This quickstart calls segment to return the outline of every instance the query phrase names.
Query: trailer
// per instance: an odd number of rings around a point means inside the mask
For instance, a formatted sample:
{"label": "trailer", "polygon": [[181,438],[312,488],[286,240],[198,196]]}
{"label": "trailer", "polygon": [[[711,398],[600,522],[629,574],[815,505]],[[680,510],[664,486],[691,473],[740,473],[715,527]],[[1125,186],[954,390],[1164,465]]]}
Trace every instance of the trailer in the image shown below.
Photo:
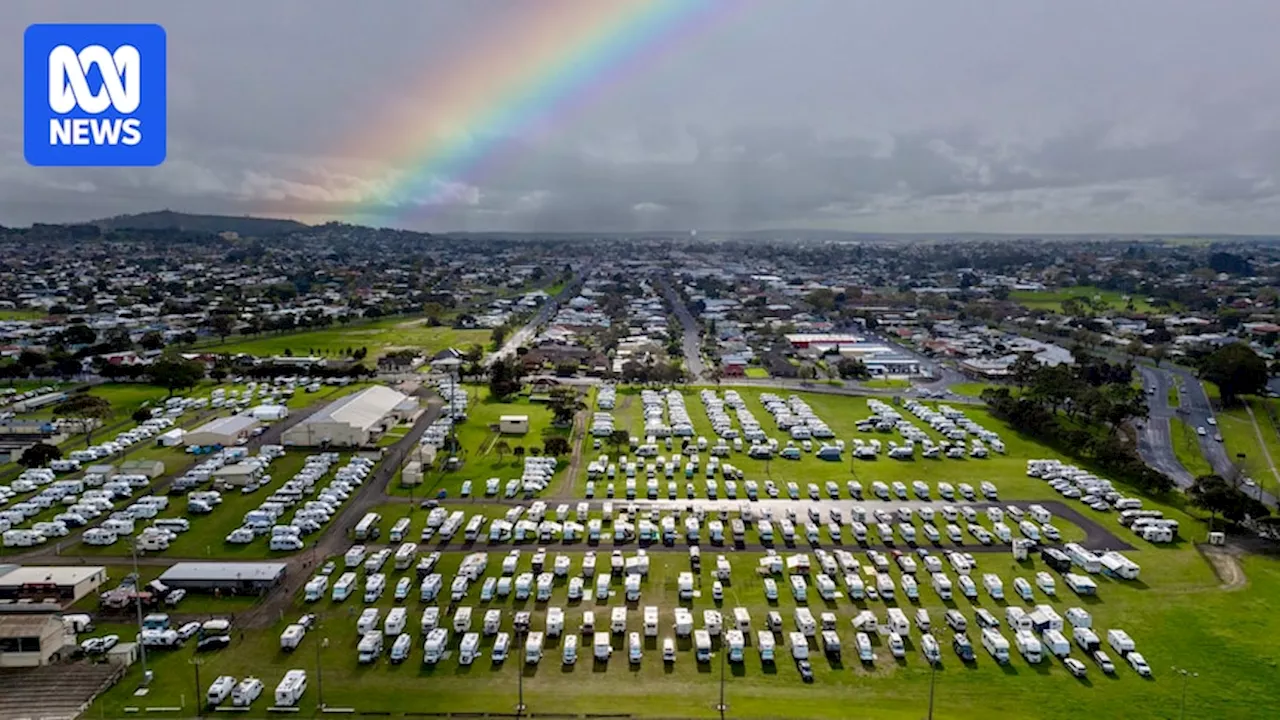
{"label": "trailer", "polygon": [[307,682],[307,674],[305,670],[297,669],[288,670],[284,677],[275,689],[275,707],[294,707],[301,699],[306,690]]}

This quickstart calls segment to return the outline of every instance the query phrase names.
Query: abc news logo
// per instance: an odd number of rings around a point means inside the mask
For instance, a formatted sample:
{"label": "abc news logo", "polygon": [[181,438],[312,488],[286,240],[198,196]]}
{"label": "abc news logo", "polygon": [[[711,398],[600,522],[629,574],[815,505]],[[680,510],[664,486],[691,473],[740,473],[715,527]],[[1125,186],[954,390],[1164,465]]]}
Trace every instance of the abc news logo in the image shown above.
{"label": "abc news logo", "polygon": [[[91,45],[77,52],[68,45],[58,45],[49,54],[49,107],[56,113],[65,115],[78,109],[93,116],[112,108],[118,113],[127,115],[136,111],[141,101],[141,59],[137,48],[131,45],[122,45],[112,52],[100,45]],[[50,118],[50,145],[137,145],[142,139],[142,122],[136,118]],[[91,90],[87,75],[95,67],[101,75],[101,88],[95,93]]]}
{"label": "abc news logo", "polygon": [[29,164],[43,166],[144,166],[161,164],[166,154],[165,62],[166,38],[161,26],[113,24],[89,25],[36,24],[28,27],[24,40],[24,149]]}

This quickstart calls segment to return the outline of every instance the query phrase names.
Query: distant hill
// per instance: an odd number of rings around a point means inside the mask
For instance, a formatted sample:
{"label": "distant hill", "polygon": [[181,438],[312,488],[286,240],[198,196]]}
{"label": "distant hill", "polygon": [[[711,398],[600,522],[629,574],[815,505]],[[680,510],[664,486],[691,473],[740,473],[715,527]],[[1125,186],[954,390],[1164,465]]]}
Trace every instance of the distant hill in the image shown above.
{"label": "distant hill", "polygon": [[172,229],[196,232],[218,233],[231,231],[247,237],[257,237],[281,234],[308,229],[307,225],[293,220],[265,218],[190,214],[164,210],[153,212],[119,216],[94,221],[90,223],[106,230],[121,230],[125,229],[154,230]]}

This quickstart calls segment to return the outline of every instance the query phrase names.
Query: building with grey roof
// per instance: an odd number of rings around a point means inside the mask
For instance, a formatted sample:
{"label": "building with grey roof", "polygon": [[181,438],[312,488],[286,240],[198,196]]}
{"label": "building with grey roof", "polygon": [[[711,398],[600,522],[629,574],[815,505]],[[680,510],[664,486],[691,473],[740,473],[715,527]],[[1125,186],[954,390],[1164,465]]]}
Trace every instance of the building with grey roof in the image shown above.
{"label": "building with grey roof", "polygon": [[419,409],[417,401],[411,397],[384,386],[373,386],[336,400],[283,433],[282,443],[287,446],[322,447],[358,447],[372,444],[385,430],[416,415]]}

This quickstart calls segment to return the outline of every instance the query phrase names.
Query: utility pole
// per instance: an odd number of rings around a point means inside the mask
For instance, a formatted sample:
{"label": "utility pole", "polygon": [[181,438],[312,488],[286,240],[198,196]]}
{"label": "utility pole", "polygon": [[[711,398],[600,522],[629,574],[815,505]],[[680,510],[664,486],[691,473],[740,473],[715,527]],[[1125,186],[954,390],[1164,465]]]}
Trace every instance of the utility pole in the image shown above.
{"label": "utility pole", "polygon": [[202,663],[201,659],[194,658],[189,661],[192,665],[194,670],[195,684],[195,692],[194,699],[196,707],[196,717],[202,717],[204,704],[202,701],[203,696],[201,690],[202,686],[200,680],[200,667]]}
{"label": "utility pole", "polygon": [[721,720],[724,720],[727,707],[725,700],[726,683],[725,666],[725,649],[722,644],[720,654],[720,694],[719,703],[717,706]]}
{"label": "utility pole", "polygon": [[[143,618],[140,581],[137,559],[137,548],[138,536],[135,534],[130,542],[134,577],[135,601],[139,633],[143,631]],[[140,661],[143,674],[143,685],[149,685],[150,675],[147,669],[146,648],[145,642],[139,642]]]}
{"label": "utility pole", "polygon": [[326,636],[316,643],[316,661],[317,683],[317,696],[318,708],[323,710],[325,706],[323,699],[323,680],[321,656],[321,648],[328,648],[329,640]]}
{"label": "utility pole", "polygon": [[927,719],[929,720],[933,720],[935,689],[937,667],[937,663],[933,662],[931,665],[931,674],[929,694],[928,712]]}

